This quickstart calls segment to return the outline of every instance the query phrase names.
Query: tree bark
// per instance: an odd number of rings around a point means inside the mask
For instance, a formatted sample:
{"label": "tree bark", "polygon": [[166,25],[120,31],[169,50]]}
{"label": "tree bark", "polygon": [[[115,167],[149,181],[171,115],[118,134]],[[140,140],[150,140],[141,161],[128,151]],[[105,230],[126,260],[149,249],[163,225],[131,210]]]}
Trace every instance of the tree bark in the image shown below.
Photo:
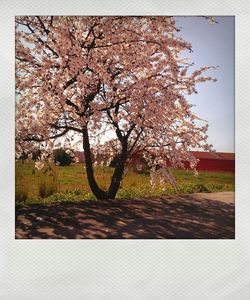
{"label": "tree bark", "polygon": [[122,141],[122,151],[120,155],[112,177],[108,192],[104,191],[105,190],[100,189],[95,179],[91,154],[90,145],[87,126],[83,130],[83,145],[85,160],[86,169],[87,177],[91,190],[96,198],[99,200],[115,199],[117,193],[120,186],[120,183],[122,179],[125,167],[125,163],[127,158],[128,152],[127,140]]}
{"label": "tree bark", "polygon": [[125,141],[122,145],[122,151],[121,155],[120,155],[116,166],[113,174],[108,192],[108,198],[110,199],[114,199],[117,193],[120,186],[120,182],[121,182],[125,167],[125,163],[127,158],[127,141]]}
{"label": "tree bark", "polygon": [[83,145],[85,160],[86,169],[87,177],[91,190],[96,198],[99,200],[108,199],[108,193],[103,190],[99,188],[94,176],[93,166],[92,161],[90,146],[88,132],[87,125],[83,130]]}

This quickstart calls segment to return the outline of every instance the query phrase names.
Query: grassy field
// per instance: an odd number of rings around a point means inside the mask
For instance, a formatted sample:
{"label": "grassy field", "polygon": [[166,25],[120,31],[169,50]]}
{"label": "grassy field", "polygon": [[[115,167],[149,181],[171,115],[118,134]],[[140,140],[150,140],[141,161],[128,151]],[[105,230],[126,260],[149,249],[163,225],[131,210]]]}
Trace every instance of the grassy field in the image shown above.
{"label": "grassy field", "polygon": [[[89,188],[86,177],[86,172],[82,164],[74,164],[70,166],[58,167],[60,166],[54,166],[45,173],[46,168],[39,171],[34,167],[34,162],[28,162],[16,161],[16,203],[47,203],[67,201],[79,201],[85,199],[95,199]],[[226,173],[200,172],[198,178],[190,171],[177,170],[173,172],[178,184],[178,194],[187,194],[197,192],[234,191],[234,174]],[[169,185],[159,186],[153,189],[150,186],[150,175],[144,173],[140,174],[130,170],[122,181],[121,187],[116,198],[127,198],[151,196],[168,195],[176,193],[174,189]],[[95,172],[97,181],[102,188],[107,189],[109,184],[113,169],[108,167],[96,167]]]}

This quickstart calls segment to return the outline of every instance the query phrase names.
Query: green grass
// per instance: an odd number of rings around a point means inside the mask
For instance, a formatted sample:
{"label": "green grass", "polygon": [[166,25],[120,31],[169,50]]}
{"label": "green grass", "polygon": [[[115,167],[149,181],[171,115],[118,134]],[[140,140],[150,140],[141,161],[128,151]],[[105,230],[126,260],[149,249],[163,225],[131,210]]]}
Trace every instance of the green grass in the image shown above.
{"label": "green grass", "polygon": [[[69,201],[79,201],[85,199],[95,200],[87,183],[86,172],[82,164],[75,164],[63,167],[55,166],[54,167],[58,180],[48,172],[44,175],[43,171],[38,171],[34,166],[34,162],[28,162],[16,161],[16,203],[47,203]],[[176,170],[173,173],[177,181],[179,194],[187,194],[197,192],[234,191],[234,174],[229,173],[211,172],[200,172],[198,177],[195,177],[192,171]],[[122,181],[120,190],[118,191],[117,198],[130,198],[150,196],[169,195],[176,193],[172,187],[167,184],[162,187],[151,189],[150,184],[150,176],[146,173],[139,174],[130,170]],[[102,189],[107,189],[114,169],[107,167],[95,167],[95,173],[96,179]]]}

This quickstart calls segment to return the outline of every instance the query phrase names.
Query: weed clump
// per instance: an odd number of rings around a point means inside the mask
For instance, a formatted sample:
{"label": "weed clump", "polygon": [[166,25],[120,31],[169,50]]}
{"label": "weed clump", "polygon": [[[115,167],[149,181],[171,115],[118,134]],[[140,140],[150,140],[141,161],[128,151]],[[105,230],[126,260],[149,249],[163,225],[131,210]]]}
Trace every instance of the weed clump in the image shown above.
{"label": "weed clump", "polygon": [[53,194],[57,191],[57,188],[55,183],[44,180],[41,180],[39,184],[39,195],[41,198],[45,198],[48,197]]}
{"label": "weed clump", "polygon": [[28,198],[28,191],[23,188],[24,189],[17,188],[15,192],[15,200],[17,204],[20,203],[25,203]]}

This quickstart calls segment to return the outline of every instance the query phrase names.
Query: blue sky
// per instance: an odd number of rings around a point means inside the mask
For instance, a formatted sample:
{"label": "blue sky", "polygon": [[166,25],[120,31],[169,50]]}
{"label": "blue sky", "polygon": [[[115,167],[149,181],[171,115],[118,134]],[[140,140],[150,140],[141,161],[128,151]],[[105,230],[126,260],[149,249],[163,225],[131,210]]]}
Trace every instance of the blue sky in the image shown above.
{"label": "blue sky", "polygon": [[197,105],[193,110],[200,116],[208,121],[209,125],[208,135],[209,141],[214,147],[216,151],[225,152],[234,152],[234,104],[235,100],[234,96],[234,75],[235,71],[234,60],[234,17],[216,17],[218,23],[213,25],[203,18],[199,17],[176,17],[178,27],[182,27],[179,35],[192,44],[193,48],[193,53],[185,53],[185,57],[191,57],[191,62],[195,63],[194,68],[196,69],[205,65],[212,66],[219,66],[219,68],[206,73],[213,77],[217,78],[218,82],[208,82],[198,85],[198,94],[190,96],[188,98],[191,103]]}

